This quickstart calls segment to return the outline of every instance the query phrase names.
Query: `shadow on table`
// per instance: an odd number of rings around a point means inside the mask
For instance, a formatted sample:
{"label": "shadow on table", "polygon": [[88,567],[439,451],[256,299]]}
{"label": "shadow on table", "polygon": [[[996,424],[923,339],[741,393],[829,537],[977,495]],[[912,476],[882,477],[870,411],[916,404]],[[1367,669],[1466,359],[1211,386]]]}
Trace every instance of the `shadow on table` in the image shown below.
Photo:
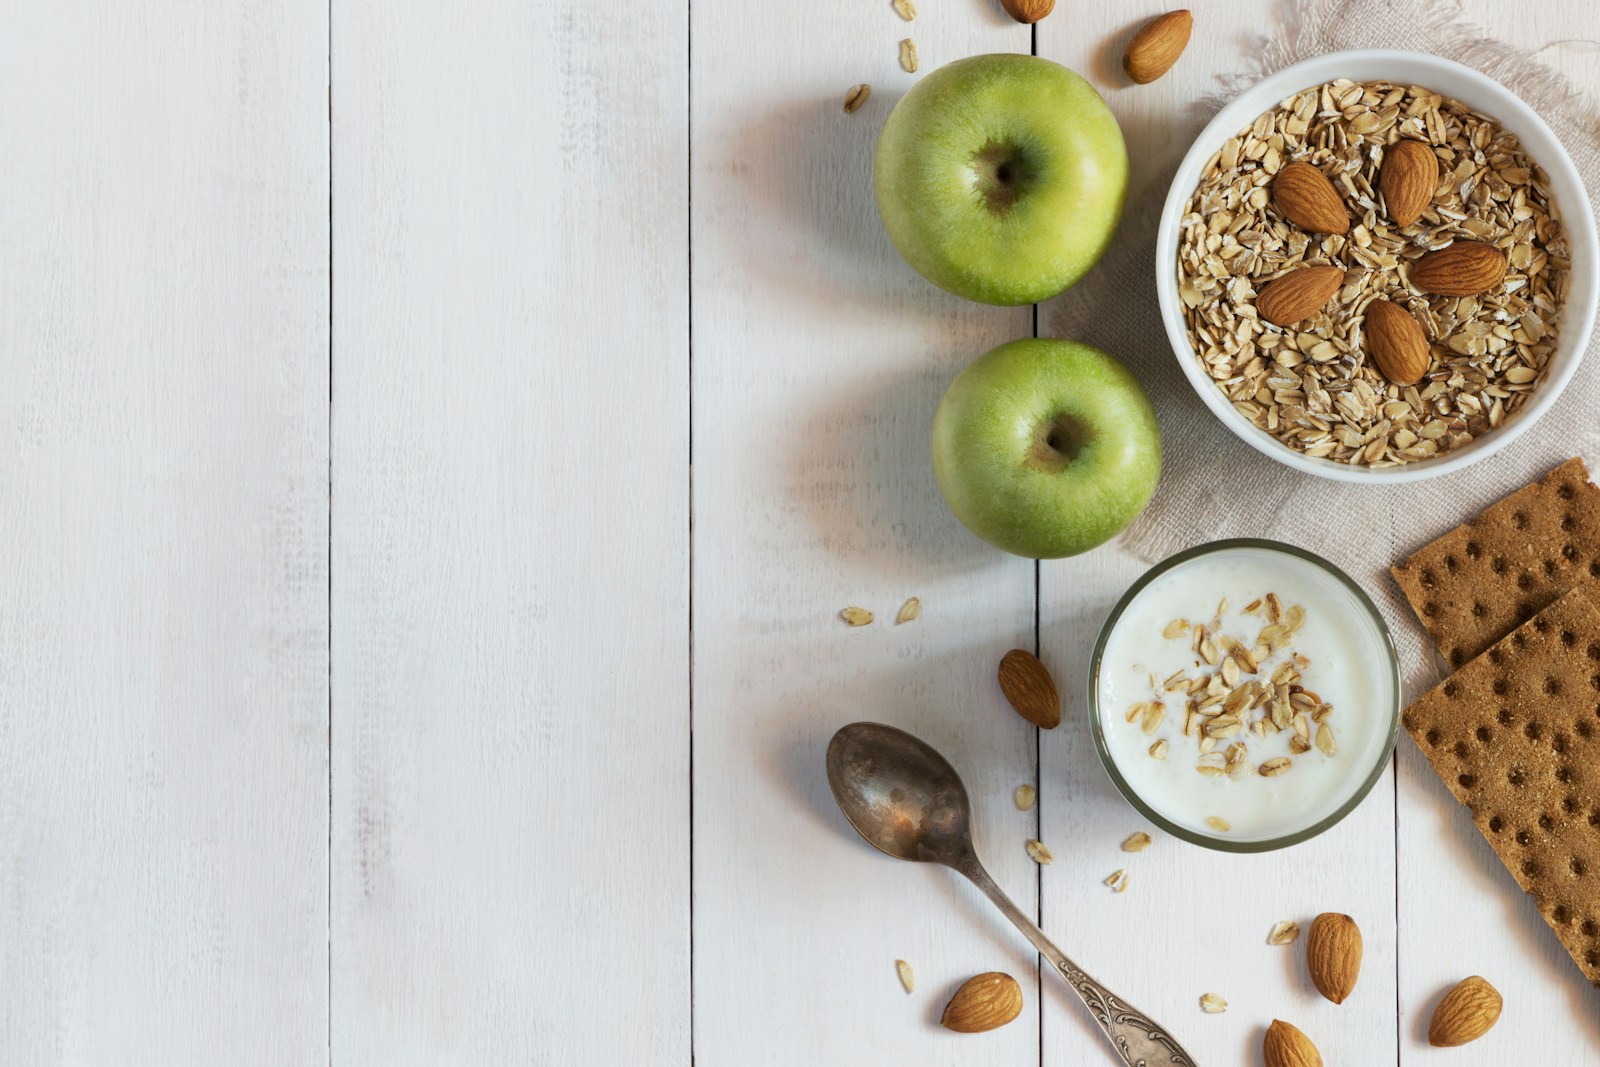
{"label": "shadow on table", "polygon": [[[716,212],[743,212],[742,227],[722,226],[723,239],[742,242],[737,250],[740,267],[776,282],[784,296],[817,299],[843,313],[854,302],[876,303],[914,278],[890,243],[877,215],[873,179],[873,162],[878,132],[901,93],[877,92],[856,114],[842,114],[839,97],[815,97],[730,119],[730,153],[726,159],[708,161],[707,169],[732,176],[738,197],[717,203]],[[708,194],[715,197],[719,191],[714,182]]]}
{"label": "shadow on table", "polygon": [[783,475],[786,492],[816,529],[822,543],[832,557],[878,564],[911,574],[931,570],[944,577],[1016,564],[966,531],[944,503],[932,467],[929,435],[933,416],[952,371],[932,362],[849,383],[805,415],[799,439],[787,450]]}

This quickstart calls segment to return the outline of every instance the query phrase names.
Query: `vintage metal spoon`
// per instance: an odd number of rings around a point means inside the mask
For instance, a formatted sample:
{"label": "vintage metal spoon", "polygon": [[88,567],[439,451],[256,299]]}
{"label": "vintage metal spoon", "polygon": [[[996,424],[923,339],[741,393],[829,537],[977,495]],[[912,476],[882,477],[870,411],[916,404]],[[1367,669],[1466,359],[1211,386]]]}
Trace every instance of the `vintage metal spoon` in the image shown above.
{"label": "vintage metal spoon", "polygon": [[827,776],[836,800],[853,827],[873,846],[898,859],[942,864],[957,871],[976,884],[1049,961],[1083,1001],[1124,1062],[1132,1067],[1195,1067],[1195,1061],[1168,1032],[1082,971],[1006,896],[978,860],[972,840],[969,797],[955,769],[933,748],[909,733],[881,724],[860,722],[838,730],[827,751]]}

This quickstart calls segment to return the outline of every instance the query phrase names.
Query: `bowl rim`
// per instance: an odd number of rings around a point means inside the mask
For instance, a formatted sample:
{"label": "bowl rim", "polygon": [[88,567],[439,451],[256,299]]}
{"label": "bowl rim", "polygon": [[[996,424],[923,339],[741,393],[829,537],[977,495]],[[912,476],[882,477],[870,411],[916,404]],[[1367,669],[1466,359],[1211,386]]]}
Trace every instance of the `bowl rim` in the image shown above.
{"label": "bowl rim", "polygon": [[[1269,74],[1234,96],[1201,131],[1180,162],[1163,204],[1156,242],[1157,295],[1164,327],[1181,370],[1204,404],[1235,436],[1264,455],[1299,471],[1345,483],[1391,485],[1442,476],[1493,456],[1520,438],[1556,403],[1582,362],[1600,303],[1600,239],[1584,182],[1565,147],[1543,119],[1515,93],[1481,71],[1441,57],[1398,49],[1356,49],[1318,55]],[[1426,86],[1431,75],[1442,71],[1481,90],[1485,101],[1470,105],[1489,114],[1522,137],[1530,129],[1546,139],[1554,151],[1538,153],[1539,164],[1578,194],[1561,198],[1559,205],[1574,261],[1583,256],[1587,267],[1583,291],[1569,290],[1561,324],[1556,367],[1513,420],[1462,448],[1440,457],[1377,470],[1299,454],[1243,418],[1202,370],[1188,336],[1178,291],[1175,263],[1179,225],[1204,163],[1228,135],[1282,99],[1315,84],[1349,75],[1338,68],[1357,64],[1394,66],[1390,80]]]}
{"label": "bowl rim", "polygon": [[[1313,839],[1342,821],[1362,803],[1389,766],[1397,742],[1401,715],[1402,683],[1398,653],[1390,631],[1380,611],[1359,584],[1337,566],[1313,552],[1287,543],[1263,538],[1231,538],[1204,543],[1179,552],[1152,566],[1125,591],[1102,625],[1089,661],[1087,701],[1090,732],[1103,768],[1125,800],[1162,830],[1181,840],[1218,851],[1246,854],[1274,851]],[[1099,696],[1099,685],[1103,656],[1110,638],[1125,611],[1145,588],[1172,570],[1200,557],[1243,548],[1283,553],[1309,563],[1327,573],[1347,589],[1375,627],[1386,655],[1388,688],[1388,720],[1377,757],[1357,788],[1330,814],[1307,827],[1274,837],[1255,840],[1232,840],[1209,835],[1172,821],[1144,800],[1122,775],[1105,739]]]}

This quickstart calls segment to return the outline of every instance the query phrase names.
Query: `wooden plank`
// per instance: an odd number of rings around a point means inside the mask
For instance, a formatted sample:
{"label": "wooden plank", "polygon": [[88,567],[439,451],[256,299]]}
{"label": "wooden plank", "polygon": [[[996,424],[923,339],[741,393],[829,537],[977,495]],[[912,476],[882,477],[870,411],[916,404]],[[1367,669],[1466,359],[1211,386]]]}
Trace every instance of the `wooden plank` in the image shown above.
{"label": "wooden plank", "polygon": [[672,1064],[689,1058],[687,16],[672,5],[639,5],[623,18],[598,18],[569,3],[392,4],[352,0],[335,5],[333,33],[335,331],[333,605],[333,1060],[343,1063]]}
{"label": "wooden plank", "polygon": [[[746,4],[700,0],[693,5],[693,263],[695,442],[695,1060],[697,1067],[934,1062],[1011,1065],[1038,1061],[1035,956],[989,905],[948,871],[899,863],[868,849],[837,813],[823,775],[823,751],[834,729],[858,718],[889,722],[924,736],[956,763],[977,805],[981,848],[997,879],[1031,913],[1038,871],[1023,851],[1035,820],[1012,806],[1013,787],[1033,778],[1033,731],[1002,704],[993,673],[1006,648],[1033,645],[1034,566],[982,545],[951,518],[933,481],[927,443],[931,416],[947,383],[966,362],[995,344],[1031,333],[1031,309],[982,308],[939,292],[915,275],[891,248],[874,210],[870,167],[877,129],[914,78],[897,67],[897,41],[915,37],[924,71],[973,52],[1028,49],[1029,33],[986,5],[927,5],[913,25],[900,21],[888,3],[764,5],[756,33]],[[948,996],[964,978],[994,968],[1019,977],[1028,1003],[1022,1019],[980,1040],[942,1031],[936,1024]],[[853,116],[840,110],[847,88],[870,82],[871,101]],[[878,621],[850,630],[836,615],[847,604],[871,608]],[[913,594],[923,599],[920,619],[894,626],[900,603]],[[895,959],[914,965],[918,988],[909,998],[896,980]]]}
{"label": "wooden plank", "polygon": [[6,561],[0,616],[0,1058],[7,1064],[159,1063],[306,1064],[326,1059],[326,402],[328,365],[326,7],[319,3],[278,4],[270,17],[238,6],[161,2],[129,6],[74,3],[6,6],[0,17],[0,141],[6,148],[0,199],[0,553]]}
{"label": "wooden plank", "polygon": [[[1399,741],[1399,998],[1402,1064],[1445,1066],[1462,1061],[1593,1064],[1600,1048],[1600,1016],[1596,995],[1539,915],[1532,899],[1524,895],[1404,732]],[[1595,68],[1591,43],[1571,40],[1591,35],[1593,11],[1568,4],[1506,5],[1484,0],[1463,0],[1463,14],[1496,40],[1533,53],[1589,94],[1600,92],[1600,69]],[[1505,997],[1505,1012],[1489,1035],[1466,1049],[1433,1049],[1425,1040],[1431,1013],[1446,989],[1472,973],[1486,977]]]}
{"label": "wooden plank", "polygon": [[[1062,858],[1045,874],[1043,914],[1084,967],[1169,1027],[1201,1063],[1256,1062],[1264,1029],[1274,1017],[1288,1019],[1312,1036],[1330,1062],[1389,1063],[1396,1061],[1394,792],[1392,776],[1384,778],[1360,808],[1335,829],[1286,853],[1236,857],[1192,846],[1154,831],[1120,798],[1101,766],[1084,723],[1084,681],[1094,640],[1111,605],[1146,566],[1114,545],[1077,559],[1048,563],[1041,570],[1042,651],[1071,685],[1065,726],[1041,740],[1043,837]],[[1133,86],[1120,71],[1121,48],[1136,27],[1168,7],[1153,0],[1124,3],[1078,4],[1070,20],[1053,18],[1039,24],[1039,53],[1085,74],[1112,106],[1129,142],[1131,179],[1127,212],[1112,253],[1082,285],[1040,308],[1041,334],[1076,338],[1112,349],[1120,331],[1112,317],[1155,306],[1152,240],[1170,174],[1210,113],[1194,103],[1218,89],[1217,75],[1251,69],[1251,37],[1230,28],[1257,25],[1260,6],[1235,0],[1198,10],[1195,43],[1167,76],[1147,86]],[[1267,931],[1280,919],[1308,920],[1321,911],[1349,912],[1363,928],[1367,952],[1357,993],[1340,1007],[1322,1000],[1308,982],[1301,949],[1266,946]],[[1044,1062],[1114,1062],[1085,1014],[1076,1010],[1046,1014]],[[1165,345],[1157,352],[1117,352],[1147,383],[1160,409],[1189,392]],[[1135,829],[1152,830],[1156,844],[1136,857],[1120,852],[1119,843]],[[1197,1002],[1205,992],[1220,992],[1231,1004],[1223,1016],[1202,1015]],[[1129,888],[1121,895],[1102,890],[1098,882],[1117,867],[1130,870]]]}

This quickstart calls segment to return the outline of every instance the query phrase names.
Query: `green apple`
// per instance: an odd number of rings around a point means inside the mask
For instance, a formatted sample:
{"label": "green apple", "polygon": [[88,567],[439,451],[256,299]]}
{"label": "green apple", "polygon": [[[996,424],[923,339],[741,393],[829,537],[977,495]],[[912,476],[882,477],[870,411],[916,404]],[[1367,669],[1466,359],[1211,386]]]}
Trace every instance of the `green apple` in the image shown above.
{"label": "green apple", "polygon": [[1048,299],[1077,282],[1103,255],[1112,237],[1123,207],[1128,175],[1126,148],[1117,122],[1095,89],[1073,71],[1040,57],[995,53],[955,61],[927,75],[898,102],[881,131],[876,149],[875,180],[878,209],[892,241],[910,265],[934,284],[963,297],[990,304],[1021,305]]}
{"label": "green apple", "polygon": [[1161,464],[1160,433],[1154,409],[1139,382],[1125,366],[1097,348],[1071,341],[1029,338],[1004,344],[982,355],[961,372],[946,391],[933,420],[932,461],[942,494],[957,518],[979,537],[1006,551],[1027,557],[1056,558],[1078,554],[1101,544],[1128,526],[1145,509],[1158,483]]}

